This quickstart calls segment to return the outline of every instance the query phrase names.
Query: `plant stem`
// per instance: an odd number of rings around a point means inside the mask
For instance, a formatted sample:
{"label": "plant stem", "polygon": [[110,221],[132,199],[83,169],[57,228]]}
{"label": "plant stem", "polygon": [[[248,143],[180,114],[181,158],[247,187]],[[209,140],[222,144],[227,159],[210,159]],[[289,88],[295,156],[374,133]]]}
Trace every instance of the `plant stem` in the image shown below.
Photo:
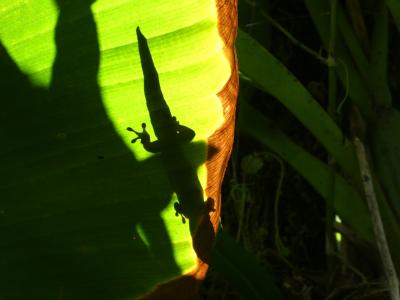
{"label": "plant stem", "polygon": [[367,159],[366,150],[362,141],[358,137],[354,137],[354,143],[358,160],[367,203],[370,213],[375,237],[379,253],[382,261],[384,272],[388,282],[388,286],[392,300],[400,300],[399,287],[398,279],[394,265],[391,256],[382,221],[379,211],[379,207],[377,201],[373,185],[369,164]]}
{"label": "plant stem", "polygon": [[350,130],[352,135],[359,167],[367,205],[370,213],[372,226],[377,245],[378,250],[383,266],[383,270],[386,277],[391,298],[391,300],[400,300],[398,277],[393,262],[386,237],[373,183],[373,179],[370,168],[366,149],[362,141],[365,136],[365,125],[360,113],[355,106],[350,114],[350,122],[351,126]]}
{"label": "plant stem", "polygon": [[[331,118],[336,122],[337,113],[336,110],[337,103],[336,99],[337,95],[336,64],[334,53],[336,38],[336,4],[337,0],[331,0],[330,27],[330,38],[329,42],[327,63],[328,69],[328,102],[327,111]],[[330,195],[327,200],[328,200],[325,211],[326,215],[326,226],[325,230],[326,240],[326,254],[335,250],[334,234],[334,224],[335,214],[334,210],[335,204],[335,192],[336,176],[335,161],[333,157],[329,155],[328,158],[328,164],[332,170],[330,181]],[[328,270],[333,270],[335,263],[333,257],[327,254],[327,264]]]}
{"label": "plant stem", "polygon": [[337,5],[337,0],[331,0],[330,26],[330,37],[328,49],[328,57],[327,62],[329,70],[329,83],[328,106],[327,110],[329,115],[335,120],[336,118],[336,91],[337,87],[336,76],[336,63],[334,54],[335,44],[336,43],[337,23],[336,21],[337,17],[336,11]]}

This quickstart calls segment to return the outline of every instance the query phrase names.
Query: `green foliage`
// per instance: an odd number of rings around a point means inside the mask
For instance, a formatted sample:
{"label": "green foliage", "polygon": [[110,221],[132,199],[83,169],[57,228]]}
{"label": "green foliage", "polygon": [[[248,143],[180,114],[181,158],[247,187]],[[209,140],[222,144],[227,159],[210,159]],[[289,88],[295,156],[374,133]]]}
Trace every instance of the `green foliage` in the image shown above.
{"label": "green foliage", "polygon": [[[337,226],[333,218],[335,214],[339,215],[348,229],[357,235],[358,243],[376,243],[373,234],[371,217],[366,204],[353,142],[354,137],[348,130],[355,122],[349,111],[353,105],[357,107],[367,125],[363,142],[371,147],[370,158],[374,186],[392,257],[398,272],[400,271],[400,216],[399,211],[400,187],[400,132],[398,107],[400,103],[393,98],[397,85],[390,82],[388,76],[389,56],[399,56],[390,52],[389,43],[391,34],[395,36],[400,33],[400,6],[398,1],[367,1],[360,4],[369,12],[360,10],[355,12],[361,20],[368,19],[367,34],[370,40],[364,41],[362,33],[356,30],[349,8],[343,9],[339,1],[306,0],[305,4],[325,52],[311,50],[290,33],[290,29],[284,28],[269,15],[270,6],[268,1],[242,1],[243,15],[239,14],[239,18],[255,22],[247,24],[242,22],[236,45],[238,54],[241,83],[238,125],[240,134],[255,140],[275,152],[309,182],[326,202],[326,239],[330,241]],[[298,79],[284,66],[285,60],[279,61],[271,52],[277,50],[268,39],[271,35],[271,27],[279,30],[289,42],[312,55],[316,62],[324,64],[329,78],[325,83],[327,90],[323,91],[329,103],[324,103],[302,83],[303,77]],[[260,91],[273,97],[285,106],[312,134],[325,149],[327,156],[316,156],[301,147],[272,121],[273,117],[261,110],[268,105],[259,100]],[[241,217],[246,218],[255,201],[249,191],[251,184],[244,176],[243,183],[236,183],[231,191],[238,194],[237,200],[242,201],[237,214],[239,220],[237,240],[248,249],[249,243],[242,231]],[[247,300],[248,288],[242,286],[257,279],[257,275],[250,274],[241,284],[236,284]],[[332,248],[326,248],[328,272],[332,271],[330,257]],[[260,171],[262,167],[257,160],[252,167]],[[233,166],[233,180],[238,177],[236,167]],[[398,31],[393,34],[393,21]],[[367,284],[367,279],[361,274],[362,281]],[[351,265],[354,258],[346,257]],[[282,1],[283,11],[288,3]],[[239,194],[235,186],[241,186]],[[340,84],[335,83],[337,77]],[[240,136],[238,143],[242,144]],[[355,273],[360,274],[356,268]]]}
{"label": "green foliage", "polygon": [[[132,137],[126,130],[127,126],[138,127],[144,122],[151,123],[142,87],[144,83],[134,28],[139,25],[148,38],[163,90],[171,111],[181,123],[191,127],[197,133],[194,141],[184,146],[181,154],[188,157],[192,172],[188,180],[199,176],[197,198],[201,203],[206,176],[203,165],[206,157],[205,140],[223,121],[221,105],[216,96],[230,76],[230,68],[217,33],[216,8],[212,10],[213,1],[160,1],[56,0],[24,1],[2,0],[0,6],[0,86],[1,94],[0,209],[0,299],[131,299],[150,290],[158,283],[167,281],[193,269],[197,265],[189,224],[175,215],[176,189],[171,188],[171,179],[160,156],[146,152],[140,144],[130,144]],[[154,133],[150,125],[149,135],[154,141]]]}
{"label": "green foliage", "polygon": [[266,299],[279,300],[284,299],[282,294],[276,286],[269,270],[264,267],[261,267],[253,256],[237,244],[235,240],[231,238],[228,234],[221,231],[218,235],[213,253],[211,264],[213,269],[221,274],[225,277],[238,289],[246,296],[246,299],[262,300]]}

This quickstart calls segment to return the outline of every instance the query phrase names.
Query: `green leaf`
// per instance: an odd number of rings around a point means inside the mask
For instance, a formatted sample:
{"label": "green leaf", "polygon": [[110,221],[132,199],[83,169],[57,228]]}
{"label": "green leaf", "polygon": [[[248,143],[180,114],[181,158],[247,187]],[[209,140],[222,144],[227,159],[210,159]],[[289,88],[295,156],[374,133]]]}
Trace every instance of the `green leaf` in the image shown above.
{"label": "green leaf", "polygon": [[[338,13],[338,24],[342,35],[357,67],[365,83],[365,87],[373,97],[374,105],[379,106],[386,107],[391,105],[391,95],[385,78],[378,68],[377,70],[376,62],[371,66],[355,34],[353,29],[350,25],[341,6],[338,3],[337,15]],[[374,33],[374,38],[372,46],[372,51],[373,59],[376,59],[376,48],[380,47],[380,52],[384,59],[385,48],[387,48],[387,37],[388,33],[387,29],[387,16],[384,1],[378,1],[377,15],[375,19],[375,30],[379,32]],[[347,64],[348,60],[343,62]]]}
{"label": "green leaf", "polygon": [[375,24],[372,36],[370,60],[371,72],[374,76],[375,102],[378,107],[387,107],[391,106],[392,101],[387,79],[388,63],[389,30],[388,13],[384,0],[380,0],[378,3],[377,12],[375,16]]}
{"label": "green leaf", "polygon": [[386,0],[386,3],[390,11],[395,23],[397,27],[398,32],[400,32],[400,3],[396,0]]}
{"label": "green leaf", "polygon": [[249,79],[256,86],[275,97],[287,107],[322,144],[348,174],[353,174],[357,167],[355,156],[351,145],[346,139],[343,143],[343,135],[340,130],[329,116],[299,81],[274,57],[269,52],[243,31],[239,31],[237,42],[236,44],[239,61],[239,67],[241,74]]}
{"label": "green leaf", "polygon": [[372,240],[372,231],[371,224],[367,208],[357,190],[341,176],[336,173],[330,167],[313,156],[292,141],[281,131],[277,128],[264,116],[245,102],[241,101],[240,103],[238,127],[244,134],[257,140],[277,153],[300,174],[305,178],[329,204],[333,196],[334,209],[348,225],[361,236],[368,240]]}
{"label": "green leaf", "polygon": [[[344,14],[339,12],[339,18],[338,22],[341,27],[341,33],[345,39],[342,40],[338,39],[336,46],[336,55],[346,68],[347,72],[347,77],[343,68],[338,67],[338,74],[343,84],[348,90],[349,95],[351,99],[358,107],[362,113],[368,124],[375,124],[377,117],[376,113],[373,109],[373,96],[376,98],[383,97],[375,103],[387,105],[390,101],[390,93],[386,81],[383,81],[382,74],[385,68],[385,63],[382,62],[382,57],[378,59],[377,53],[371,53],[374,60],[370,66],[365,57],[358,57],[361,52],[360,46],[356,41],[350,25],[346,24]],[[376,180],[374,185],[385,229],[386,235],[392,238],[388,239],[391,250],[392,256],[396,266],[400,265],[400,246],[398,242],[400,235],[400,230],[397,217],[380,185]],[[326,48],[329,38],[329,22],[325,19],[325,14],[329,9],[326,2],[315,0],[306,0],[305,2],[323,43]],[[372,51],[378,51],[379,46],[385,52],[385,27],[385,15],[383,4],[379,3],[377,18],[381,18],[380,20],[376,19],[373,47]],[[384,34],[378,38],[377,34]],[[375,81],[372,85],[369,80]],[[346,43],[350,51],[345,47]],[[359,186],[359,181],[355,181]],[[373,77],[377,74],[377,78]],[[364,73],[363,77],[360,74]]]}
{"label": "green leaf", "polygon": [[[172,113],[180,123],[192,128],[196,134],[194,141],[184,148],[183,153],[190,161],[204,190],[208,179],[204,163],[207,157],[207,138],[225,122],[221,101],[217,96],[231,76],[231,64],[225,53],[224,43],[219,35],[216,1],[189,1],[63,0],[22,1],[2,0],[0,14],[0,88],[2,109],[0,115],[2,147],[0,153],[0,288],[3,299],[39,298],[43,299],[131,299],[150,290],[156,285],[192,270],[198,265],[188,224],[175,215],[174,203],[178,200],[159,155],[148,153],[139,143],[131,144],[132,134],[125,129],[129,126],[139,130],[141,123],[150,121],[143,90],[143,78],[137,46],[135,29],[138,25],[146,35],[160,79],[163,92]],[[153,131],[149,128],[151,139],[155,138]]]}
{"label": "green leaf", "polygon": [[[368,66],[365,58],[355,40],[351,40],[356,36],[349,31],[349,35],[346,35],[347,39],[339,35],[336,37],[335,50],[335,54],[337,65],[337,72],[340,79],[350,98],[358,107],[368,121],[374,120],[376,116],[372,106],[372,96],[365,87],[365,77],[363,78],[360,73],[365,73]],[[330,29],[330,25],[329,18],[326,18],[326,13],[329,12],[329,3],[317,0],[305,0],[305,4],[311,16],[323,44],[326,49],[328,49]],[[338,22],[342,35],[350,27],[343,24],[344,16],[340,15]],[[352,42],[348,46],[353,48],[353,53],[350,52],[346,46],[346,42]],[[357,59],[356,63],[353,62],[353,57],[361,54]]]}
{"label": "green leaf", "polygon": [[252,255],[239,246],[231,237],[221,230],[217,236],[216,243],[212,255],[211,268],[226,278],[242,295],[244,299],[261,300],[267,299],[276,300],[284,299],[282,294],[276,285],[274,279],[269,270],[265,267],[261,267]]}

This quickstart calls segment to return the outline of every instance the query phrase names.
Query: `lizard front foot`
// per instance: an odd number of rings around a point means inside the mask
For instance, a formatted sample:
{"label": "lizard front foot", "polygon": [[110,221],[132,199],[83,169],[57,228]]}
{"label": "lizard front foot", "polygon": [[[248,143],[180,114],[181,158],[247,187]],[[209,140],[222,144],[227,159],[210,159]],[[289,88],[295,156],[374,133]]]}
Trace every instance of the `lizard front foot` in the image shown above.
{"label": "lizard front foot", "polygon": [[182,222],[184,224],[186,223],[186,219],[184,215],[183,216],[182,206],[179,202],[175,202],[174,205],[175,212],[175,216],[181,216]]}
{"label": "lizard front foot", "polygon": [[[210,196],[204,203],[202,208],[200,208],[200,214],[208,214],[215,211],[215,205],[214,198],[213,200]],[[175,215],[177,216],[181,216],[182,222],[184,225],[186,222],[187,215],[186,217],[185,217],[183,208],[181,203],[177,202],[174,203]]]}
{"label": "lizard front foot", "polygon": [[130,127],[127,127],[127,130],[133,132],[138,136],[130,141],[132,142],[130,143],[134,143],[138,140],[140,140],[142,144],[145,144],[150,142],[150,136],[148,132],[146,130],[146,124],[144,123],[142,123],[142,132],[139,132],[135,130]]}

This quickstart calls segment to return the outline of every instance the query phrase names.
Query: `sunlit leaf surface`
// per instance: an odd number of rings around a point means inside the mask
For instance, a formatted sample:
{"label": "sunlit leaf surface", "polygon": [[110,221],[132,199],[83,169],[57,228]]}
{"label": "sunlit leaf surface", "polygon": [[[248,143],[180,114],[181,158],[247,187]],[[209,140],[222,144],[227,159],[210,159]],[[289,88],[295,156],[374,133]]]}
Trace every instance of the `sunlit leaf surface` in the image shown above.
{"label": "sunlit leaf surface", "polygon": [[[139,129],[142,122],[150,123],[143,91],[143,78],[138,52],[135,29],[138,25],[147,38],[160,78],[162,90],[172,113],[180,123],[193,129],[196,137],[183,151],[198,172],[200,182],[204,188],[207,174],[203,165],[206,158],[206,140],[224,121],[221,104],[216,95],[224,86],[232,73],[217,30],[217,12],[215,1],[199,0],[180,1],[76,0],[23,0],[2,0],[0,6],[0,121],[1,125],[0,174],[0,299],[123,299],[147,292],[158,282],[168,280],[193,268],[197,262],[188,225],[175,215],[174,204],[177,200],[159,156],[145,151],[140,143],[131,144],[132,134],[125,130],[128,126]],[[154,134],[150,125],[149,130],[153,140]]]}

